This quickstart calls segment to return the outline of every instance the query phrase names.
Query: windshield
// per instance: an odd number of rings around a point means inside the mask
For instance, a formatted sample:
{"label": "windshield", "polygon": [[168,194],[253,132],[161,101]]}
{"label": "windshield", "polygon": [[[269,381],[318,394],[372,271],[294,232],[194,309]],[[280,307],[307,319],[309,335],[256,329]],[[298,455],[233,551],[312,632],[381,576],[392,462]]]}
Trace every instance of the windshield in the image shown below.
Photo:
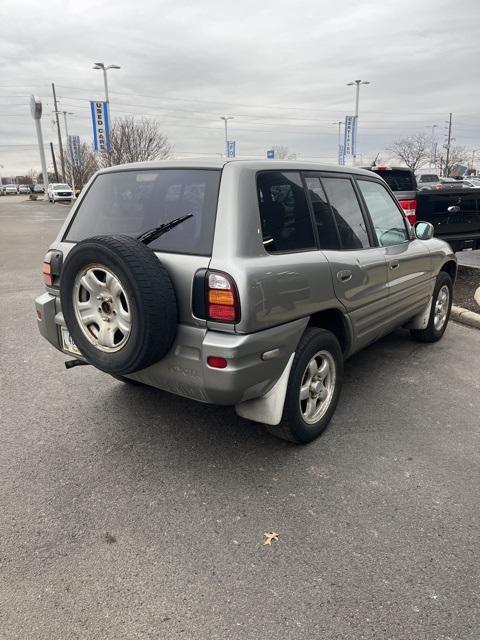
{"label": "windshield", "polygon": [[423,182],[439,182],[439,178],[437,175],[431,174],[426,174],[428,175],[424,175],[420,176],[420,181]]}
{"label": "windshield", "polygon": [[182,169],[162,169],[158,170],[131,170],[102,174],[97,177],[83,199],[65,237],[66,241],[75,242],[97,235],[125,234],[135,237],[181,216],[192,214],[190,218],[149,244],[153,250],[211,256],[220,177],[220,170]]}
{"label": "windshield", "polygon": [[378,169],[374,172],[382,177],[393,191],[411,191],[416,190],[416,184],[413,175],[410,171],[406,170],[386,169],[387,170]]}
{"label": "windshield", "polygon": [[67,190],[71,188],[66,184],[55,184],[53,188],[58,191],[59,190]]}

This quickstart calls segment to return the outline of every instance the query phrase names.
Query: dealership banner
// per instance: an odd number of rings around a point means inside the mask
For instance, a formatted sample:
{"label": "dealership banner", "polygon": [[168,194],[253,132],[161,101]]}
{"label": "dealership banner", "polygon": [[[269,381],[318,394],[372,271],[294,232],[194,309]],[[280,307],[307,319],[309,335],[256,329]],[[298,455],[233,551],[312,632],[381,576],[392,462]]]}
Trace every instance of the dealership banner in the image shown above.
{"label": "dealership banner", "polygon": [[344,145],[339,145],[339,150],[338,148],[339,155],[338,160],[338,164],[343,166],[344,164],[345,166],[345,160]]}
{"label": "dealership banner", "polygon": [[94,150],[98,152],[107,151],[107,152],[111,150],[109,113],[108,103],[104,101],[90,101],[91,112],[94,143]]}
{"label": "dealership banner", "polygon": [[227,157],[230,158],[235,158],[236,154],[236,141],[227,141]]}
{"label": "dealership banner", "polygon": [[80,164],[80,137],[77,135],[68,135],[68,144],[70,156],[73,164],[78,165]]}
{"label": "dealership banner", "polygon": [[357,120],[357,116],[345,116],[344,137],[344,156],[356,155],[356,138]]}

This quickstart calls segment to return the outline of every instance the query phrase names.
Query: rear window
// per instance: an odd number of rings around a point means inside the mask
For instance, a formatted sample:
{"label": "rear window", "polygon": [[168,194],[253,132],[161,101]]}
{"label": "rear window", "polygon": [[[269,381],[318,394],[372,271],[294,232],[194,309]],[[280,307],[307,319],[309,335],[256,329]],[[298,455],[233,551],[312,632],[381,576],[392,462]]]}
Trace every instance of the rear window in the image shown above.
{"label": "rear window", "polygon": [[421,175],[420,177],[420,181],[423,182],[427,183],[430,182],[437,182],[439,181],[439,177],[437,175],[431,174],[427,174],[425,175]]}
{"label": "rear window", "polygon": [[381,169],[373,171],[378,175],[384,179],[392,191],[411,191],[416,190],[416,183],[413,175],[410,171],[394,170],[396,169],[384,170]]}
{"label": "rear window", "polygon": [[148,245],[154,250],[201,255],[211,255],[212,248],[220,178],[221,172],[217,170],[175,169],[124,171],[102,174],[97,177],[82,201],[64,239],[69,242],[77,242],[96,235],[124,234],[135,238],[145,232],[186,214],[194,215]]}

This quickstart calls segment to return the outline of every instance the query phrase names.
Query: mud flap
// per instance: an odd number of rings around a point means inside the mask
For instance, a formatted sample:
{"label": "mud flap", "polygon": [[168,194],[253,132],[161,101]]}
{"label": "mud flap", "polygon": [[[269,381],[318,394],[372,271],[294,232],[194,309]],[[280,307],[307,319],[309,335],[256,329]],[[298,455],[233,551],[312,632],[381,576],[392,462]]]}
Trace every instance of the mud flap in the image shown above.
{"label": "mud flap", "polygon": [[432,301],[433,298],[431,298],[427,304],[421,312],[420,312],[403,326],[408,329],[412,329],[421,330],[427,327],[430,316]]}
{"label": "mud flap", "polygon": [[235,405],[236,412],[240,417],[264,424],[274,425],[278,425],[281,421],[289,377],[295,353],[292,353],[286,366],[282,374],[274,386],[268,393],[263,396],[246,401]]}

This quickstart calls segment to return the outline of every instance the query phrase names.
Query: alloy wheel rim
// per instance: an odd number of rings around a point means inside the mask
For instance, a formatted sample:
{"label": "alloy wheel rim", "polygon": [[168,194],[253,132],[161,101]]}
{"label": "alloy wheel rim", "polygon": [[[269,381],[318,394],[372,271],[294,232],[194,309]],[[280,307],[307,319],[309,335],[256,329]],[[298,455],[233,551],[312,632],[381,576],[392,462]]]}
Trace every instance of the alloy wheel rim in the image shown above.
{"label": "alloy wheel rim", "polygon": [[91,344],[101,351],[106,352],[116,352],[123,348],[131,335],[132,325],[131,305],[124,287],[119,279],[110,269],[100,264],[93,264],[85,267],[76,276],[73,289],[73,304],[75,316],[81,331]]}
{"label": "alloy wheel rim", "polygon": [[449,307],[450,295],[449,289],[447,285],[443,285],[440,289],[437,296],[435,303],[434,320],[434,326],[437,331],[442,329],[446,321]]}
{"label": "alloy wheel rim", "polygon": [[330,353],[322,350],[317,352],[310,360],[303,374],[299,392],[299,402],[301,414],[303,419],[307,424],[314,425],[325,415],[331,403],[334,392],[336,380],[336,367],[334,359]]}

